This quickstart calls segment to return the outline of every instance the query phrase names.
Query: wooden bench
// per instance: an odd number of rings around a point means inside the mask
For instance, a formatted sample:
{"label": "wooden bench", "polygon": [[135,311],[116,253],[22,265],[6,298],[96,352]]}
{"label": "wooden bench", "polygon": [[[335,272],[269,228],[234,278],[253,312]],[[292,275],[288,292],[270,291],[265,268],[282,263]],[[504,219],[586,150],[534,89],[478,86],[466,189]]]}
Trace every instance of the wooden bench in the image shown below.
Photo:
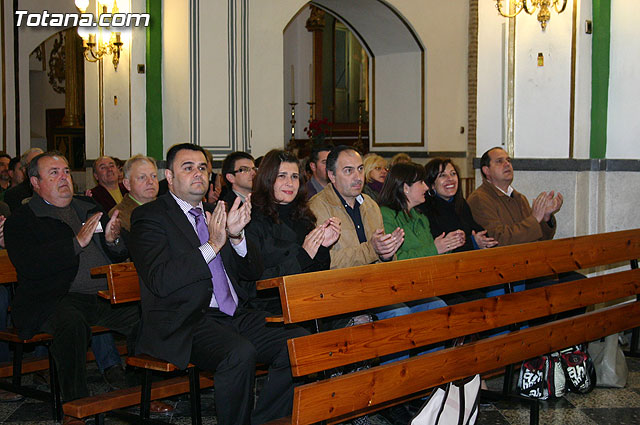
{"label": "wooden bench", "polygon": [[[0,331],[0,340],[13,346],[14,350],[12,362],[8,364],[0,364],[0,377],[12,377],[11,384],[0,380],[0,388],[29,397],[50,402],[52,406],[54,420],[58,421],[62,420],[62,407],[58,379],[51,355],[46,358],[37,358],[24,361],[23,357],[25,345],[33,344],[49,346],[53,338],[49,333],[39,333],[26,340],[19,337],[15,327]],[[43,370],[50,370],[50,392],[43,391],[22,385],[22,374]],[[6,250],[0,250],[0,284],[13,284],[17,282],[17,273],[9,258]],[[92,334],[106,332],[110,329],[99,326],[92,326]],[[87,351],[87,360],[96,360],[93,352]],[[126,346],[119,346],[118,350],[121,354],[126,353]]]}
{"label": "wooden bench", "polygon": [[[640,326],[640,272],[637,268],[637,260],[640,255],[640,229],[504,247],[276,278],[257,283],[259,288],[279,287],[284,323],[294,323],[375,309],[383,306],[540,277],[631,261],[631,269],[464,303],[341,329],[327,331],[289,340],[288,345],[293,375],[297,377],[320,375],[334,368],[447,341],[453,338],[479,333],[624,297],[635,296],[635,301],[544,323],[441,350],[331,378],[322,378],[295,388],[292,416],[273,423],[309,424],[323,421],[338,423],[423,395],[431,388],[455,380],[511,365],[536,356]],[[538,402],[532,402],[530,422],[536,425]]]}
{"label": "wooden bench", "polygon": [[[115,410],[133,406],[140,404],[140,421],[148,421],[150,416],[150,401],[189,392],[192,410],[192,423],[201,424],[200,399],[200,388],[205,388],[214,385],[211,377],[204,376],[200,377],[194,365],[188,365],[188,378],[178,377],[152,383],[152,371],[173,372],[179,370],[176,366],[168,362],[145,355],[135,356],[130,353],[126,361],[128,365],[144,369],[142,385],[75,400],[64,404],[63,408],[66,415],[81,418],[95,416],[96,424],[103,424],[105,413]],[[107,265],[91,269],[92,276],[107,276],[108,290],[99,291],[99,295],[114,304],[140,301],[139,278],[132,262]]]}
{"label": "wooden bench", "polygon": [[[140,404],[140,420],[149,421],[149,407],[150,401],[186,393],[190,393],[192,424],[201,424],[200,397],[200,390],[214,386],[212,375],[203,372],[199,372],[194,365],[189,364],[187,369],[188,377],[176,377],[158,382],[152,382],[152,371],[175,372],[179,370],[176,366],[169,362],[143,354],[141,355],[129,355],[126,360],[128,365],[144,369],[142,385],[136,387],[123,389],[95,396],[72,401],[64,404],[64,414],[79,418],[95,416],[96,424],[104,424],[104,415],[108,412]],[[139,280],[134,264],[129,262],[109,265],[91,269],[92,276],[106,275],[109,289],[105,291],[100,291],[99,295],[114,304],[140,301],[140,293]],[[262,367],[256,370],[256,375],[263,375],[267,373],[266,368]]]}

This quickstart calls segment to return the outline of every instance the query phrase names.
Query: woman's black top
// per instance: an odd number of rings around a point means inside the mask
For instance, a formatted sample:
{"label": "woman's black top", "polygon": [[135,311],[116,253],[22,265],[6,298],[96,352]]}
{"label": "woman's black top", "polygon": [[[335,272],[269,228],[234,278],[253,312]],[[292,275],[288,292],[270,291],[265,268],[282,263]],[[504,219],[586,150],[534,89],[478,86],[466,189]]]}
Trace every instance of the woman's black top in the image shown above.
{"label": "woman's black top", "polygon": [[[293,209],[292,204],[286,205],[276,205],[280,222],[276,224],[273,219],[255,210],[252,213],[252,218],[245,230],[246,237],[259,248],[265,269],[261,278],[265,279],[289,275],[330,269],[330,256],[329,249],[321,245],[315,257],[311,258],[302,246],[306,236],[315,226],[306,220],[293,220],[292,215]],[[252,303],[255,308],[264,309],[275,314],[282,311],[274,311],[276,305],[262,305],[259,299],[268,296],[257,293],[257,303]]]}
{"label": "woman's black top", "polygon": [[424,203],[417,207],[429,219],[430,229],[434,239],[439,236],[444,232],[445,234],[460,229],[464,231],[465,235],[465,244],[452,252],[461,252],[475,249],[472,231],[480,232],[484,230],[473,218],[471,211],[466,201],[463,198],[459,215],[456,211],[454,199],[447,201],[436,195],[435,197],[431,198]]}

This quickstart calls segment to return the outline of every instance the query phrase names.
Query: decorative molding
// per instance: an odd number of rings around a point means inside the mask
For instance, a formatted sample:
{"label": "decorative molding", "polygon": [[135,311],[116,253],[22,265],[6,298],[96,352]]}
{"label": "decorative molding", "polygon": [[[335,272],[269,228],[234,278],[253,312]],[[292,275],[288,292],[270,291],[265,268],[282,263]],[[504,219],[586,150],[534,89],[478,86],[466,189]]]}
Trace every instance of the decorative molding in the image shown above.
{"label": "decorative molding", "polygon": [[576,62],[577,54],[576,50],[577,30],[577,0],[573,0],[572,21],[571,55],[570,76],[570,101],[569,124],[569,158],[574,158],[575,130],[575,110],[576,88]]}
{"label": "decorative molding", "polygon": [[53,91],[60,94],[65,93],[65,54],[64,47],[66,42],[66,38],[63,33],[64,31],[57,33],[58,37],[53,42],[53,46],[48,60],[49,64],[48,79]]}
{"label": "decorative molding", "polygon": [[[228,142],[222,145],[206,145],[200,138],[200,127],[198,123],[198,144],[211,151],[214,159],[224,158],[228,153],[238,150],[251,152],[250,106],[249,97],[249,40],[249,0],[227,0],[227,84],[228,96],[227,100],[228,122]],[[200,64],[198,60],[198,118],[200,113],[200,74],[199,70]]]}
{"label": "decorative molding", "polygon": [[5,27],[5,15],[4,0],[0,0],[0,58],[2,78],[1,96],[2,108],[2,148],[6,153],[7,147],[7,127],[6,122],[7,116],[6,93],[6,79],[5,40],[6,36]]}
{"label": "decorative molding", "polygon": [[477,78],[478,72],[477,68],[478,62],[478,0],[470,0],[469,5],[468,45],[468,70],[467,83],[468,87],[467,124],[467,164],[468,170],[473,170],[473,159],[476,155],[477,145],[476,146],[477,128]]}
{"label": "decorative molding", "polygon": [[[406,153],[413,158],[434,158],[438,157],[449,158],[463,158],[467,157],[467,153],[462,151],[416,151],[406,150],[402,153]],[[370,151],[383,157],[392,157],[401,152],[397,151],[377,151]]]}
{"label": "decorative molding", "polygon": [[228,70],[228,86],[229,134],[229,141],[233,151],[237,145],[236,110],[237,93],[236,82],[236,25],[237,27],[235,5],[236,0],[228,0],[227,29],[228,33],[227,38]]}
{"label": "decorative molding", "polygon": [[[20,40],[17,22],[17,15],[13,14],[13,11],[19,10],[19,0],[13,0],[13,7],[11,13],[13,16],[13,43],[14,83],[14,98],[15,142],[16,156],[21,153],[21,125],[20,82],[19,50],[19,40]],[[3,39],[4,37],[6,34],[3,34]]]}
{"label": "decorative molding", "polygon": [[[515,44],[516,32],[516,17],[511,17],[508,21],[507,63],[507,74],[506,78],[507,82],[506,105],[506,140],[504,141],[506,145],[506,152],[513,157],[515,150],[515,65],[516,48]],[[515,5],[510,1],[510,14],[512,14]]]}
{"label": "decorative molding", "polygon": [[[532,171],[623,171],[640,172],[640,160],[624,159],[568,159],[525,158],[521,159],[512,159],[513,170]],[[480,165],[480,157],[473,160],[474,169],[479,169]]]}
{"label": "decorative molding", "polygon": [[242,62],[243,66],[242,73],[242,144],[244,152],[251,152],[251,131],[250,127],[249,90],[249,61],[250,57],[249,44],[249,0],[243,0],[242,15]]}
{"label": "decorative molding", "polygon": [[189,0],[190,16],[190,20],[189,24],[190,32],[189,42],[190,60],[190,91],[191,95],[190,110],[190,119],[191,123],[190,130],[190,142],[197,145],[200,145],[200,60],[200,42],[199,19],[199,0]]}

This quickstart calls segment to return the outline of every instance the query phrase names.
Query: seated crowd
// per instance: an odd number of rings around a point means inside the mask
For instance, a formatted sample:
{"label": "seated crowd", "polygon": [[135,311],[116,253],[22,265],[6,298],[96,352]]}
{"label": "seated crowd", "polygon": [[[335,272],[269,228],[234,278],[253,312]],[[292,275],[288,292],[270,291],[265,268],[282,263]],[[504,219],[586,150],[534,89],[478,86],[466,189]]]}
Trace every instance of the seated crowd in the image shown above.
{"label": "seated crowd", "polygon": [[[531,203],[511,186],[514,174],[509,156],[502,148],[492,148],[481,156],[482,184],[465,201],[457,168],[451,159],[433,158],[424,166],[413,162],[406,154],[395,155],[390,169],[385,159],[373,153],[364,157],[351,146],[320,146],[313,149],[308,160],[309,176],[294,153],[272,149],[258,163],[246,152],[233,152],[224,159],[220,175],[214,174],[212,156],[200,146],[184,143],[168,149],[164,179],[160,182],[155,159],[136,154],[119,167],[115,159],[104,155],[93,163],[96,186],[81,196],[75,195],[68,161],[59,153],[31,149],[16,159],[0,153],[0,239],[17,271],[18,283],[11,304],[11,321],[25,340],[40,331],[54,335],[50,350],[55,361],[64,402],[89,396],[86,373],[86,350],[90,345],[106,381],[114,390],[136,382],[124,371],[112,333],[91,336],[91,326],[100,325],[126,336],[128,353],[148,354],[184,368],[190,363],[214,374],[216,415],[220,424],[258,424],[291,414],[293,386],[286,341],[314,330],[310,327],[268,326],[265,317],[282,312],[277,293],[256,294],[255,281],[267,278],[552,239],[556,228],[555,213],[561,209],[563,198],[552,191],[542,193]],[[114,307],[96,295],[107,287],[106,279],[91,278],[91,268],[131,259],[140,277],[141,304]],[[459,294],[394,305],[358,316],[332,321],[329,326],[345,326],[449,305],[478,297],[496,295],[497,291]],[[267,364],[270,373],[255,405],[253,399],[255,363]],[[0,286],[0,329],[8,325],[9,290]],[[399,406],[381,412],[394,423],[408,423],[408,412]],[[7,345],[0,342],[0,361],[8,361],[10,355]],[[172,406],[154,401],[152,411],[169,411]],[[17,399],[14,394],[3,392],[0,399]],[[82,423],[77,418],[65,417],[65,423]],[[366,415],[353,423],[369,423]]]}

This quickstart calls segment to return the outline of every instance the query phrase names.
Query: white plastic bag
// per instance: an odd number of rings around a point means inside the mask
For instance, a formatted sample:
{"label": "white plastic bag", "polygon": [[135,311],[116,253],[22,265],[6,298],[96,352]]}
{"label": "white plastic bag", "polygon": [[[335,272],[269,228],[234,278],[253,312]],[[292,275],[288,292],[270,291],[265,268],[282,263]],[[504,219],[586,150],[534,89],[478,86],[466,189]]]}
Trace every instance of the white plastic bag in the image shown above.
{"label": "white plastic bag", "polygon": [[596,372],[598,387],[604,387],[623,388],[626,384],[628,373],[628,368],[624,354],[618,342],[618,334],[606,336],[604,342],[600,340],[589,343],[588,350],[593,360]]}
{"label": "white plastic bag", "polygon": [[475,375],[472,379],[468,379],[458,383],[449,383],[444,388],[437,388],[412,420],[410,425],[472,425],[476,422],[478,411],[478,401],[480,389],[480,375]]}

